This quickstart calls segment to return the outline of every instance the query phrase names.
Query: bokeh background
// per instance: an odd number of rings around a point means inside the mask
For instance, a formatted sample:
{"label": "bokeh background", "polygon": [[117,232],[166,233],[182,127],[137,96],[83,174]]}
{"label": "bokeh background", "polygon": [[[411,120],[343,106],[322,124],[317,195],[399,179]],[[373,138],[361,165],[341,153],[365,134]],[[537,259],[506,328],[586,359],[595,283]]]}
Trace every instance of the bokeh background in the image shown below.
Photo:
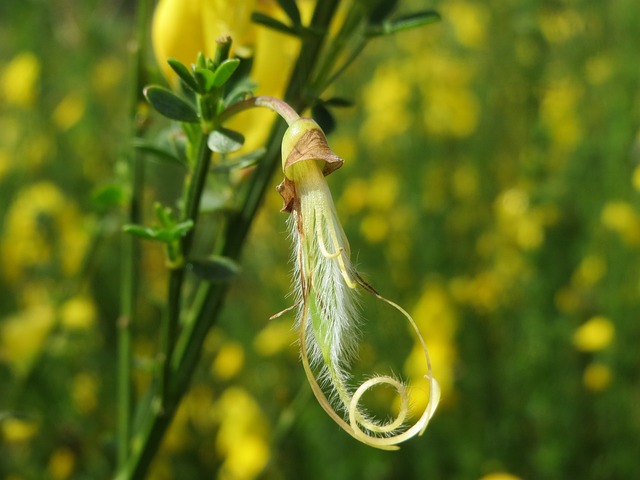
{"label": "bokeh background", "polygon": [[[491,479],[623,479],[640,477],[640,260],[640,67],[640,14],[636,0],[401,1],[401,9],[436,8],[444,17],[438,24],[376,40],[332,89],[335,94],[356,100],[354,108],[335,110],[338,125],[329,142],[347,162],[329,181],[357,265],[381,293],[407,307],[423,330],[443,392],[442,404],[424,437],[410,441],[398,452],[379,452],[356,442],[335,426],[314,401],[300,365],[291,318],[267,319],[289,305],[289,245],[278,193],[270,191],[244,251],[242,274],[233,287],[222,318],[207,339],[204,358],[167,437],[150,478],[387,479],[396,478]],[[118,216],[93,201],[95,189],[113,182],[129,141],[130,42],[133,34],[133,1],[5,0],[0,5],[0,477],[14,480],[110,478],[115,456],[115,324],[118,313]],[[136,387],[143,390],[154,351],[164,283],[162,251],[144,243],[139,318],[136,327]],[[421,389],[407,326],[370,308],[359,367],[366,371],[384,357]],[[175,172],[150,166],[148,198],[158,198]]]}

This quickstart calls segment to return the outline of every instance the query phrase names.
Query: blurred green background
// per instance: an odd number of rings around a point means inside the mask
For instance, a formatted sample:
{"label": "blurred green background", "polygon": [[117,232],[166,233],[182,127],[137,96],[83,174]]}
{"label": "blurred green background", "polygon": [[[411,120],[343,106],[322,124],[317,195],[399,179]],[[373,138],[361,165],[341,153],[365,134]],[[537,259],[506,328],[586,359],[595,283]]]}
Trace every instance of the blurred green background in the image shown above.
{"label": "blurred green background", "polygon": [[[221,320],[208,337],[202,364],[170,430],[150,478],[387,479],[395,478],[490,479],[624,479],[640,477],[640,260],[640,67],[640,15],[636,0],[458,1],[425,2],[402,0],[401,9],[436,8],[444,19],[435,25],[374,41],[334,88],[334,94],[355,99],[356,107],[336,111],[338,127],[328,140],[346,165],[328,179],[357,265],[381,293],[407,307],[423,330],[444,399],[424,437],[410,441],[397,452],[381,452],[360,444],[337,428],[314,401],[299,363],[291,317],[267,318],[289,305],[289,245],[278,193],[270,191],[245,249],[242,274],[234,286]],[[133,33],[133,1],[4,0],[0,7],[0,477],[10,479],[110,479],[115,455],[115,325],[118,314],[118,217],[92,204],[92,191],[116,178],[117,165],[128,150],[129,71],[128,46]],[[161,250],[144,243],[139,318],[136,325],[137,387],[140,392],[148,381],[147,367],[154,353],[165,277]],[[409,342],[401,338],[408,330],[372,310],[359,368],[366,370],[385,355],[396,362],[396,370],[419,382]],[[176,173],[158,165],[150,169],[150,186],[155,177],[170,178]],[[150,201],[164,194],[149,187]]]}

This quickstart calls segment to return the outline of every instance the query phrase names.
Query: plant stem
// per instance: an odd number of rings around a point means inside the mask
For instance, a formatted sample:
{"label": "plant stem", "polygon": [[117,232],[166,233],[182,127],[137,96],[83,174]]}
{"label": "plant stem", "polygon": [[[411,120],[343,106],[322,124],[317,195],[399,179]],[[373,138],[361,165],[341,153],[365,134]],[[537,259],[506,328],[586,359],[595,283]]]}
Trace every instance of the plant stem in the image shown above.
{"label": "plant stem", "polygon": [[[120,314],[117,323],[117,403],[118,407],[117,428],[117,460],[120,468],[125,465],[128,457],[131,421],[131,403],[132,399],[131,376],[132,349],[131,330],[135,307],[136,289],[138,273],[137,252],[138,243],[136,237],[122,232],[121,237],[122,258],[121,271]],[[148,28],[153,0],[139,0],[138,6],[134,49],[131,56],[132,72],[130,99],[130,110],[131,132],[132,138],[136,138],[141,132],[137,117],[139,100],[142,94],[142,85],[146,82],[143,75],[146,53]],[[144,166],[132,142],[129,153],[128,178],[121,180],[124,187],[131,186],[129,203],[125,222],[134,224],[140,222],[141,212],[140,204],[144,173]]]}

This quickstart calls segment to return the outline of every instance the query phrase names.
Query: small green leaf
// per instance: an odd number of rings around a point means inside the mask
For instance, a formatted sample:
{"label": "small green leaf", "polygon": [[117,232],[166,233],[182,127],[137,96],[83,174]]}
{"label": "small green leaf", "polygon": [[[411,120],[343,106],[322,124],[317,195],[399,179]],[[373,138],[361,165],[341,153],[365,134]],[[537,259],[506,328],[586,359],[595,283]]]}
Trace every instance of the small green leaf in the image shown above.
{"label": "small green leaf", "polygon": [[162,87],[156,86],[149,86],[144,89],[144,95],[152,106],[160,113],[170,119],[190,123],[198,123],[199,119],[197,113],[191,105],[170,91]]}
{"label": "small green leaf", "polygon": [[346,108],[354,106],[354,102],[348,99],[340,97],[332,97],[322,102],[324,105],[339,108]]}
{"label": "small green leaf", "polygon": [[386,21],[378,25],[371,25],[366,31],[366,35],[372,37],[391,34],[406,30],[412,29],[438,21],[441,19],[440,15],[436,12],[432,10],[422,12],[418,12],[400,17],[392,20]]}
{"label": "small green leaf", "polygon": [[146,141],[140,138],[136,138],[133,143],[134,147],[140,151],[153,155],[156,159],[185,167],[187,166],[186,163],[177,156],[159,146]]}
{"label": "small green leaf", "polygon": [[215,130],[209,134],[207,145],[213,152],[225,154],[234,152],[241,148],[244,143],[244,136],[238,132],[222,127],[220,127],[216,130]]}
{"label": "small green leaf", "polygon": [[312,116],[315,121],[319,124],[322,129],[327,135],[332,132],[335,128],[336,122],[333,116],[329,110],[322,104],[318,104],[312,107]]}
{"label": "small green leaf", "polygon": [[194,75],[198,84],[203,92],[209,92],[214,88],[215,84],[215,74],[210,70],[206,68],[195,68]]}
{"label": "small green leaf", "polygon": [[159,240],[160,233],[158,229],[150,227],[145,227],[138,225],[131,224],[123,225],[123,231],[131,234],[140,238],[150,240]]}
{"label": "small green leaf", "polygon": [[378,0],[377,4],[373,5],[373,7],[369,14],[369,22],[373,24],[379,24],[383,22],[393,11],[397,6],[400,0]]}
{"label": "small green leaf", "polygon": [[211,170],[218,172],[222,172],[230,170],[237,170],[251,167],[255,165],[259,162],[266,152],[266,148],[262,147],[244,155],[237,156],[231,161],[227,161],[222,164],[214,166]]}
{"label": "small green leaf", "polygon": [[252,95],[258,84],[248,78],[245,78],[238,81],[224,99],[225,103],[225,108]]}
{"label": "small green leaf", "polygon": [[128,224],[123,226],[123,231],[145,239],[158,241],[169,244],[177,240],[188,233],[193,227],[193,220],[189,220],[175,225],[170,228],[145,227],[140,225]]}
{"label": "small green leaf", "polygon": [[174,58],[169,58],[167,61],[170,66],[182,81],[191,89],[196,92],[200,92],[199,87],[197,83],[191,74],[187,67],[178,60]]}
{"label": "small green leaf", "polygon": [[121,185],[116,183],[111,183],[99,187],[92,192],[91,200],[95,208],[100,211],[106,211],[124,204],[127,198],[125,191]]}
{"label": "small green leaf", "polygon": [[227,283],[234,279],[240,269],[238,264],[230,258],[221,256],[213,256],[203,259],[195,259],[189,262],[195,274],[207,281],[214,283]]}
{"label": "small green leaf", "polygon": [[295,25],[300,25],[301,23],[300,11],[299,10],[295,0],[277,0],[279,5],[285,12],[291,21]]}
{"label": "small green leaf", "polygon": [[177,240],[179,238],[185,236],[193,227],[195,223],[191,220],[186,220],[188,221],[181,222],[177,224],[172,228],[170,232],[173,237],[173,240]]}
{"label": "small green leaf", "polygon": [[236,70],[240,64],[240,60],[236,58],[230,59],[224,61],[219,65],[214,74],[213,83],[214,87],[220,87],[225,84]]}
{"label": "small green leaf", "polygon": [[274,30],[279,31],[286,34],[297,36],[297,33],[295,29],[283,23],[278,20],[258,12],[253,12],[251,16],[252,22],[260,24],[266,26]]}

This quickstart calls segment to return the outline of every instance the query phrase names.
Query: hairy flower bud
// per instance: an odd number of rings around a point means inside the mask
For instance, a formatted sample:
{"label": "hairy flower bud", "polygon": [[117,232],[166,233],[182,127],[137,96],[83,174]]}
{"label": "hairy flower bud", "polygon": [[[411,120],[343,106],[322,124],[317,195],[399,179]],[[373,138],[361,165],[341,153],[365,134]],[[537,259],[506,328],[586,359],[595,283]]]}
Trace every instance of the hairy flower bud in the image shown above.
{"label": "hairy flower bud", "polygon": [[[381,296],[366,282],[362,279],[351,262],[349,244],[338,218],[325,176],[342,166],[343,160],[330,149],[321,128],[312,119],[300,118],[291,122],[282,142],[282,167],[285,178],[277,188],[284,200],[283,210],[291,213],[289,224],[294,243],[295,277],[302,362],[313,392],[323,408],[345,431],[364,443],[382,449],[395,449],[397,444],[423,432],[434,413],[439,400],[440,390],[432,375],[430,362],[425,343],[414,321],[404,309]],[[350,384],[349,366],[357,353],[360,312],[357,295],[360,288],[398,310],[410,323],[424,350],[430,393],[429,402],[417,423],[407,428],[403,424],[408,414],[409,397],[404,384],[392,377],[384,375],[371,378],[354,390]],[[401,406],[397,417],[389,423],[380,423],[370,419],[359,405],[362,395],[371,388],[381,384],[389,386],[400,396]],[[317,379],[330,390],[330,402]],[[341,411],[348,418],[348,422],[336,412]]]}

